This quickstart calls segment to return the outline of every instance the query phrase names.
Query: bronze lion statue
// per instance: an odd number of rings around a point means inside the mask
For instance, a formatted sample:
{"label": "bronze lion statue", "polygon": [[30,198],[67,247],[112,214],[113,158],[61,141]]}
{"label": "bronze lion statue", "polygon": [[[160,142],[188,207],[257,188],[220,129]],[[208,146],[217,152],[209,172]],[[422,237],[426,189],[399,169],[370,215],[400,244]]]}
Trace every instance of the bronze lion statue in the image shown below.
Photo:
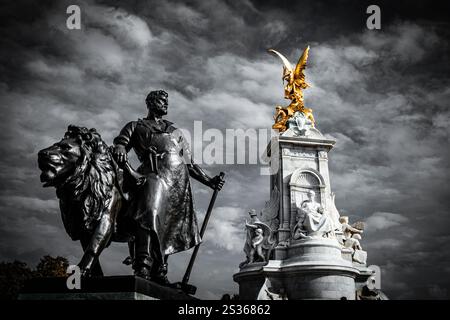
{"label": "bronze lion statue", "polygon": [[[122,171],[115,162],[109,148],[96,130],[70,125],[63,138],[58,142],[38,152],[38,164],[41,171],[40,179],[44,187],[55,187],[60,206],[63,223],[66,230],[72,240],[80,240],[84,253],[82,258],[78,265],[83,276],[102,276],[103,272],[98,261],[99,254],[113,241],[126,242],[132,240],[130,235],[125,231],[118,230],[118,220],[121,210],[125,210],[126,198],[122,190]],[[122,225],[126,225],[125,221]]]}

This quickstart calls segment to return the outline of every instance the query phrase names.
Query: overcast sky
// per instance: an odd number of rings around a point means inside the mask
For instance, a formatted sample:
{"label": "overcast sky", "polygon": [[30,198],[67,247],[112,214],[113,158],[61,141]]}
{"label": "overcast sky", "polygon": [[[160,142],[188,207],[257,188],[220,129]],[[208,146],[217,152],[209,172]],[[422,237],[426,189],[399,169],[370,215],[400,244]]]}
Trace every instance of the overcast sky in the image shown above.
{"label": "overcast sky", "polygon": [[[450,298],[450,253],[447,247],[450,240],[449,143],[450,128],[449,25],[445,18],[448,9],[437,3],[425,1],[396,1],[395,5],[377,1],[381,8],[381,30],[367,30],[366,23],[368,2],[360,1],[267,1],[153,1],[22,1],[3,1],[0,5],[0,155],[0,261],[23,260],[34,266],[44,254],[63,255],[76,264],[82,254],[79,244],[71,241],[64,231],[54,190],[41,188],[37,163],[37,151],[59,140],[69,124],[96,128],[109,145],[125,123],[146,115],[144,100],[150,89],[163,89],[169,92],[169,119],[181,128],[192,129],[194,121],[203,120],[203,129],[270,128],[275,104],[284,104],[280,61],[266,52],[267,48],[276,48],[294,63],[307,45],[311,46],[306,77],[312,87],[305,91],[305,104],[313,109],[319,131],[338,139],[336,146],[329,155],[331,183],[341,215],[349,215],[351,221],[366,220],[367,228],[361,244],[368,252],[368,262],[382,267],[382,289],[392,298]],[[220,195],[191,277],[201,298],[218,298],[224,293],[237,293],[238,289],[232,278],[244,256],[242,250],[245,235],[244,224],[249,208],[260,210],[269,198],[269,178],[260,174],[259,165],[209,165],[204,168],[213,175],[225,170],[227,183]],[[119,264],[128,253],[124,244],[114,244],[103,253],[101,261],[107,274],[129,274],[131,269]],[[169,259],[170,280],[180,281],[187,263],[190,252]],[[81,30],[67,30],[66,9],[70,3],[81,7]],[[195,202],[201,218],[209,200],[210,191],[194,181]],[[194,140],[194,149],[203,146]]]}

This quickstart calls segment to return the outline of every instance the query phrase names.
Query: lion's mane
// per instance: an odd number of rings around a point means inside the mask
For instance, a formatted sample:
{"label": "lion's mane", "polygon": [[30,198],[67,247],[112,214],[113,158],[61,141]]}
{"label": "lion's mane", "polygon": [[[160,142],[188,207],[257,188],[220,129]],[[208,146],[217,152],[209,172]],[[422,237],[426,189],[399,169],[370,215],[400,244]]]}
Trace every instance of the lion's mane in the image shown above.
{"label": "lion's mane", "polygon": [[116,172],[112,156],[108,147],[99,134],[95,129],[88,129],[84,127],[69,126],[64,138],[75,138],[80,144],[80,148],[81,154],[74,172],[59,189],[64,188],[65,192],[72,192],[73,199],[80,202],[83,218],[83,226],[78,226],[86,231],[91,230],[96,227],[96,222],[100,219],[103,213],[107,212],[112,200],[116,176]]}

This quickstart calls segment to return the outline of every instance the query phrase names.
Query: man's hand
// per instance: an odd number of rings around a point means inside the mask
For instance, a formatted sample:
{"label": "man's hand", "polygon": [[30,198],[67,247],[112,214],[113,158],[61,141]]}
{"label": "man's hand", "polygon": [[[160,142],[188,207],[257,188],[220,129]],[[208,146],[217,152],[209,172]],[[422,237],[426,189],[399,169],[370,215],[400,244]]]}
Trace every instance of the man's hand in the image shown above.
{"label": "man's hand", "polygon": [[119,164],[121,164],[125,163],[126,160],[127,162],[127,155],[126,148],[123,146],[119,144],[114,147],[114,149],[113,154],[116,160]]}
{"label": "man's hand", "polygon": [[214,177],[210,180],[210,187],[214,189],[221,190],[225,182],[221,177],[222,176],[218,175]]}

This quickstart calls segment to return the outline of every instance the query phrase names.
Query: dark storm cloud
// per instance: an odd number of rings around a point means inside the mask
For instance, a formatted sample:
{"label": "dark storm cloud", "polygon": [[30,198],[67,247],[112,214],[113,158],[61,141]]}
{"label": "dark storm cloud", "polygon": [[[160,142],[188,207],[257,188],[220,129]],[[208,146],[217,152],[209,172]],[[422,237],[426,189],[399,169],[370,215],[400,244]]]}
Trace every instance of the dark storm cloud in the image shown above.
{"label": "dark storm cloud", "polygon": [[[361,1],[295,3],[235,1],[120,1],[78,1],[82,11],[82,30],[69,31],[65,26],[66,6],[75,2],[47,2],[18,1],[1,4],[0,55],[1,122],[0,203],[0,260],[19,258],[34,263],[45,253],[65,255],[75,264],[81,252],[78,245],[70,241],[63,230],[53,190],[41,188],[36,161],[36,151],[59,140],[69,123],[97,128],[108,144],[126,122],[145,115],[144,98],[149,89],[164,88],[170,93],[169,117],[180,127],[192,130],[194,120],[203,120],[203,128],[270,128],[274,105],[282,103],[281,63],[265,52],[268,47],[276,47],[294,62],[307,44],[311,45],[307,79],[313,86],[305,92],[306,105],[313,107],[320,131],[339,140],[330,154],[331,183],[341,213],[368,223],[362,243],[369,253],[369,263],[382,266],[382,288],[394,298],[431,297],[448,295],[449,254],[444,248],[449,239],[449,147],[449,133],[448,26],[438,13],[434,18],[423,2],[392,4],[382,2],[382,31],[368,31],[365,26],[367,4]],[[269,196],[268,178],[259,174],[259,167],[246,165],[214,165],[207,168],[212,173],[227,172],[227,184],[221,194],[191,279],[198,286],[200,297],[212,298],[238,290],[230,278],[243,258],[244,222],[249,208],[260,209]],[[114,244],[102,257],[107,273],[129,273],[129,269],[119,263],[127,253],[126,246]],[[177,282],[184,271],[190,251],[171,258],[170,279]],[[202,217],[211,192],[194,182],[196,204]],[[199,141],[193,141],[193,148],[201,148]]]}

